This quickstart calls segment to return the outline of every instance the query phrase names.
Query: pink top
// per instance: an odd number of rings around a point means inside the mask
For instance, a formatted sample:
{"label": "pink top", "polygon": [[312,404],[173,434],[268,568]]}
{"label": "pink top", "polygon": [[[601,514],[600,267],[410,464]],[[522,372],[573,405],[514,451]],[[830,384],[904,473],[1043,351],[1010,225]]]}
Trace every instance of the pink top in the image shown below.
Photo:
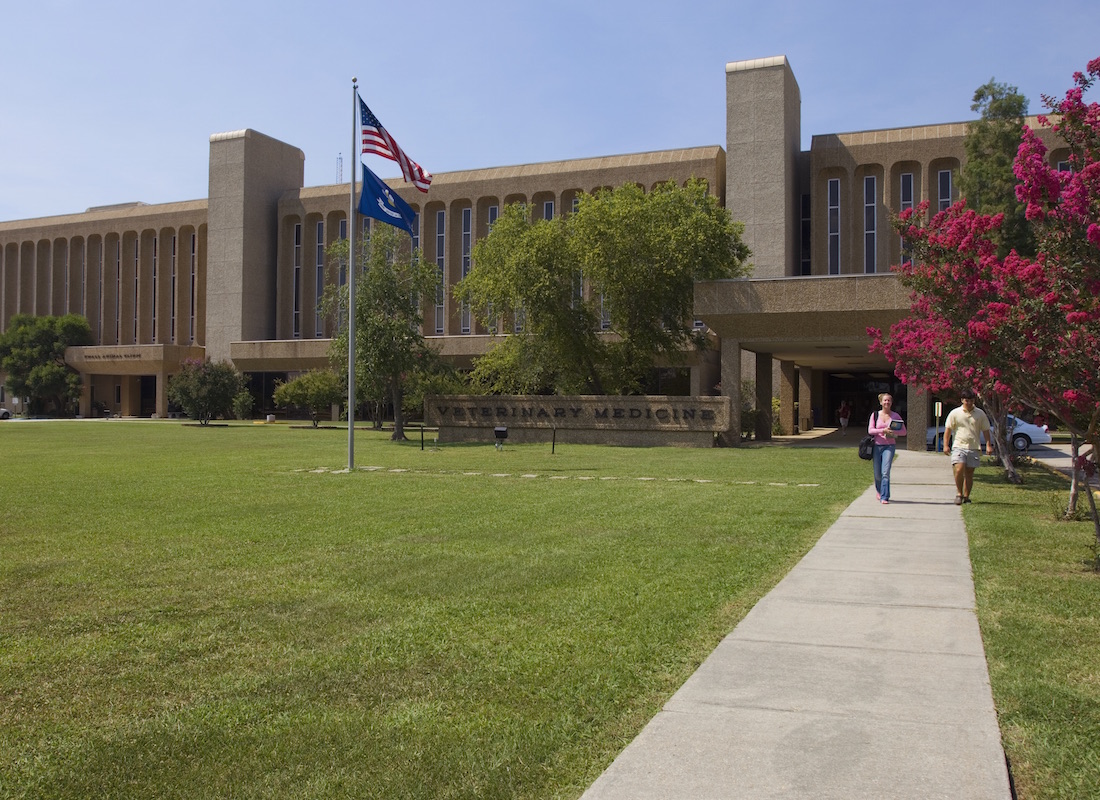
{"label": "pink top", "polygon": [[[874,443],[878,445],[896,444],[896,437],[904,436],[908,433],[902,418],[897,412],[890,412],[888,417],[881,410],[872,414],[868,426],[868,434],[874,436]],[[893,431],[893,437],[883,436],[884,432],[890,429],[890,424],[895,421],[900,423],[900,427]]]}

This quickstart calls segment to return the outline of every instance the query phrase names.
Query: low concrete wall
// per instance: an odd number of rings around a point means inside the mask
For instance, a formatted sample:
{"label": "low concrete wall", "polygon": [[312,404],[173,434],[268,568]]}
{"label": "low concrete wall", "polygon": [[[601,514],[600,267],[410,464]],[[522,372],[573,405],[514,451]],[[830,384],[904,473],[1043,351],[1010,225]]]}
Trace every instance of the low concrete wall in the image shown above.
{"label": "low concrete wall", "polygon": [[439,428],[439,442],[494,441],[496,427],[507,427],[509,442],[556,441],[630,446],[656,446],[660,445],[714,447],[715,434],[728,430],[730,419],[730,403],[728,397],[614,396],[489,396],[454,395],[428,397],[425,402],[425,420],[427,425]]}

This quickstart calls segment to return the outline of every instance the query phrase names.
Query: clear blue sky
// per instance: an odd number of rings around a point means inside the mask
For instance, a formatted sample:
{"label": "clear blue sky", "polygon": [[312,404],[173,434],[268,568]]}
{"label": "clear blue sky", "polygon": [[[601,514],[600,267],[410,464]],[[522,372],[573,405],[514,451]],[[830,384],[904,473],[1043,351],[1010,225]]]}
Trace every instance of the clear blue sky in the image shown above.
{"label": "clear blue sky", "polygon": [[[725,143],[724,68],[726,62],[785,54],[801,87],[804,145],[812,134],[968,120],[973,90],[991,78],[1020,87],[1034,114],[1043,111],[1042,93],[1061,95],[1089,59],[1100,56],[1100,3],[1095,0],[927,0],[915,4],[882,0],[752,0],[559,0],[555,3],[344,0],[190,0],[186,3],[39,0],[2,5],[0,55],[0,221],[82,211],[89,207],[137,200],[154,203],[206,197],[209,135],[251,127],[304,150],[306,186],[336,183],[341,153],[345,181],[351,174],[351,78],[358,77],[364,98],[410,156],[434,172]],[[374,170],[387,179],[398,174],[393,163],[368,156]]]}

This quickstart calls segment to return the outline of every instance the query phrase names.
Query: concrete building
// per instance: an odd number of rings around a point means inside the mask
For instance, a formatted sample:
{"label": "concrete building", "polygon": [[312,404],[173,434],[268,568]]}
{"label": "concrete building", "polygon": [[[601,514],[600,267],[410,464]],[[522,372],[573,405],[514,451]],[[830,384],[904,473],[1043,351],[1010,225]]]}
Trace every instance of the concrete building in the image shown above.
{"label": "concrete building", "polygon": [[[713,332],[714,350],[666,367],[663,394],[727,394],[733,401],[731,440],[739,439],[742,380],[754,382],[758,407],[770,411],[772,394],[781,398],[780,422],[785,431],[831,423],[842,398],[853,401],[855,425],[870,412],[876,391],[894,390],[913,430],[926,426],[929,400],[906,395],[883,357],[868,352],[867,326],[886,327],[905,313],[909,300],[889,268],[901,259],[901,242],[889,225],[890,214],[927,199],[935,209],[955,201],[966,123],[814,136],[809,152],[801,150],[800,89],[785,56],[727,64],[727,134],[724,150],[720,145],[436,174],[426,195],[394,179],[387,182],[418,212],[417,245],[438,267],[443,281],[435,297],[424,298],[424,331],[444,356],[466,367],[492,340],[448,290],[472,267],[470,252],[506,203],[526,202],[540,218],[568,213],[579,194],[631,182],[644,186],[701,177],[744,227],[754,266],[753,278],[697,284],[695,316]],[[209,195],[205,201],[92,208],[83,213],[0,223],[0,331],[15,314],[84,314],[91,324],[95,345],[71,349],[66,358],[85,378],[81,414],[167,415],[166,382],[185,358],[227,359],[251,376],[254,394],[268,399],[274,379],[326,364],[334,324],[317,313],[322,291],[345,278],[324,256],[325,247],[347,234],[349,185],[304,187],[303,152],[254,130],[216,134],[210,138]],[[757,435],[770,437],[770,416],[763,414]],[[18,400],[4,393],[0,405],[19,412]],[[1052,162],[1065,158],[1064,151],[1051,150]]]}

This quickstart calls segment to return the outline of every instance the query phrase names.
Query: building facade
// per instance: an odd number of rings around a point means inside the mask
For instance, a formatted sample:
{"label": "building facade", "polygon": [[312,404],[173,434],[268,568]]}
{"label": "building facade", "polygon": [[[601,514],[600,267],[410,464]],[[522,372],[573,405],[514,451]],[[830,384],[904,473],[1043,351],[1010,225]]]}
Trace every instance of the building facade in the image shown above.
{"label": "building facade", "polygon": [[[453,363],[467,368],[494,340],[449,291],[472,268],[471,249],[507,203],[526,203],[538,219],[570,213],[579,195],[632,182],[643,187],[700,178],[744,227],[755,271],[750,279],[703,282],[696,286],[696,317],[712,332],[713,350],[665,367],[670,382],[663,394],[727,394],[733,401],[730,440],[740,439],[740,392],[752,382],[759,407],[770,411],[772,394],[780,398],[780,422],[786,432],[834,422],[832,412],[845,397],[869,414],[875,390],[899,390],[889,363],[868,351],[867,326],[886,327],[906,313],[909,299],[889,269],[904,257],[900,239],[890,227],[890,215],[927,199],[935,211],[956,200],[966,123],[814,136],[809,151],[801,150],[800,90],[785,56],[726,65],[727,135],[724,145],[436,174],[426,195],[396,181],[388,182],[418,213],[414,243],[440,272],[436,295],[423,298],[424,335]],[[205,200],[154,205],[134,204],[89,209],[83,213],[0,223],[0,331],[17,315],[83,314],[90,321],[95,345],[71,349],[65,358],[84,378],[81,414],[167,415],[166,383],[187,358],[228,360],[251,376],[254,394],[269,397],[274,380],[327,364],[335,322],[319,313],[323,292],[346,279],[341,266],[326,259],[326,247],[347,235],[350,185],[304,187],[304,153],[252,129],[211,136],[208,196]],[[909,426],[919,431],[927,418],[928,397],[908,397]],[[19,413],[19,399],[2,394],[0,405]],[[758,437],[770,437],[770,417],[762,413]],[[1065,158],[1064,151],[1053,149],[1052,163]]]}

